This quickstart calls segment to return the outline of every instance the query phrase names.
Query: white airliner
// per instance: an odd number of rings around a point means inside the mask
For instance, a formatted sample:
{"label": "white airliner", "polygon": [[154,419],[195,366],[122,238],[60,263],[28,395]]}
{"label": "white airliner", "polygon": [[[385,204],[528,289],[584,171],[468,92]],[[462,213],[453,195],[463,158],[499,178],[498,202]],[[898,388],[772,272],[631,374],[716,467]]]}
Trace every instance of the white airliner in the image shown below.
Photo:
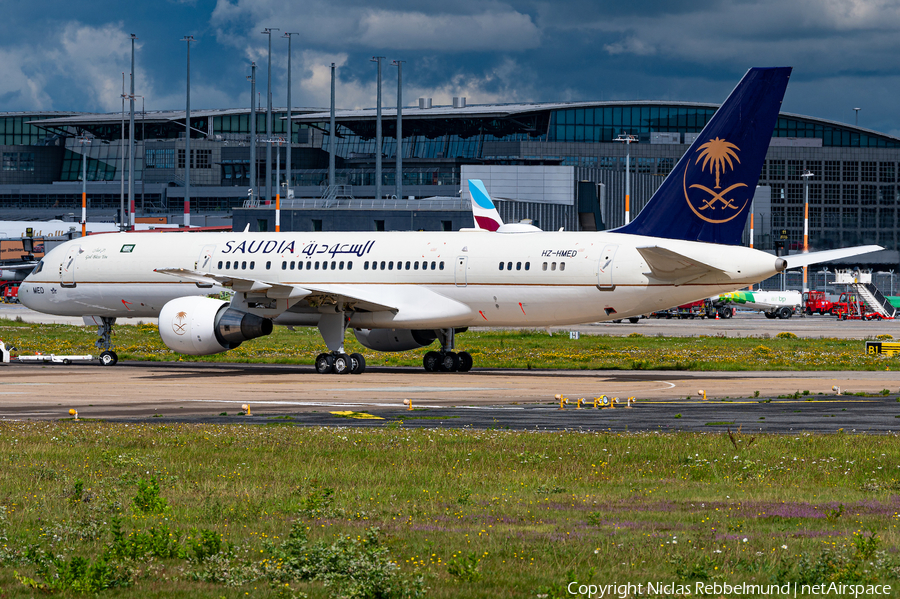
{"label": "white airliner", "polygon": [[[441,348],[424,355],[425,370],[468,371],[473,361],[466,351],[455,353],[456,334],[474,326],[542,327],[621,319],[743,288],[788,268],[879,250],[879,245],[781,257],[738,245],[790,73],[790,68],[750,69],[633,223],[611,232],[544,232],[527,225],[478,224],[485,230],[450,232],[209,233],[116,233],[91,236],[67,242],[48,253],[20,287],[19,300],[33,310],[60,315],[77,315],[98,324],[103,364],[115,364],[118,356],[109,348],[112,326],[118,317],[159,317],[159,334],[173,351],[196,355],[217,354],[272,331],[274,325],[317,326],[329,350],[315,359],[318,373],[361,373],[366,366],[362,355],[344,353],[345,332],[351,327],[364,347],[380,351],[402,351],[426,346],[439,339]],[[468,182],[475,203],[494,208],[479,181]],[[224,287],[236,292],[230,302],[204,296]]]}

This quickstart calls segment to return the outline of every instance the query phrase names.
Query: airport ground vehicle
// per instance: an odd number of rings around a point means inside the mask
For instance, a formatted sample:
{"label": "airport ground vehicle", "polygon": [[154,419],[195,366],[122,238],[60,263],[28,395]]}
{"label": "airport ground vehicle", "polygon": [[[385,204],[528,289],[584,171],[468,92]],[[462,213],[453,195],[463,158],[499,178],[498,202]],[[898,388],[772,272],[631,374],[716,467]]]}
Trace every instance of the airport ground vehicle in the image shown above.
{"label": "airport ground vehicle", "polygon": [[825,315],[831,315],[834,304],[824,292],[818,291],[809,291],[803,293],[803,307],[805,314],[810,315],[816,314]]}
{"label": "airport ground vehicle", "polygon": [[856,294],[852,292],[843,292],[837,302],[833,302],[832,314],[836,316],[841,320],[865,320],[884,319],[883,315],[873,310]]}
{"label": "airport ground vehicle", "polygon": [[18,303],[18,292],[21,281],[4,281],[0,283],[0,301],[7,303]]}

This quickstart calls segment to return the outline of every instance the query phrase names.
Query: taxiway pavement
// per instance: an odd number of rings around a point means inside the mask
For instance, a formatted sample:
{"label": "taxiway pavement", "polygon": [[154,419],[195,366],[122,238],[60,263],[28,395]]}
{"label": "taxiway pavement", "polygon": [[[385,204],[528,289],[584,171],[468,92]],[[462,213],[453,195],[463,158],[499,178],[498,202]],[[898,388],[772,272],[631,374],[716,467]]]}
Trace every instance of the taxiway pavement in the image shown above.
{"label": "taxiway pavement", "polygon": [[[427,373],[415,368],[371,368],[359,376],[317,375],[311,367],[249,364],[123,362],[113,368],[90,364],[61,365],[9,364],[0,366],[0,420],[32,420],[70,418],[68,411],[77,408],[80,417],[112,421],[269,423],[370,426],[401,420],[404,425],[553,430],[565,429],[651,431],[737,429],[784,433],[801,431],[886,433],[900,430],[900,373],[892,371],[840,372],[666,372],[474,370],[469,373]],[[591,409],[594,398],[603,395],[621,400],[615,409]],[[334,412],[369,413],[384,420],[360,419]],[[560,411],[557,393],[571,401]],[[238,416],[244,404],[249,405],[252,416]],[[624,408],[628,396],[637,398],[634,408]],[[585,398],[583,410],[575,409],[578,398]],[[832,387],[839,387],[844,395],[837,397]],[[870,396],[847,396],[848,391]],[[411,402],[413,410],[407,410],[404,400]],[[706,390],[705,402],[697,393]]]}

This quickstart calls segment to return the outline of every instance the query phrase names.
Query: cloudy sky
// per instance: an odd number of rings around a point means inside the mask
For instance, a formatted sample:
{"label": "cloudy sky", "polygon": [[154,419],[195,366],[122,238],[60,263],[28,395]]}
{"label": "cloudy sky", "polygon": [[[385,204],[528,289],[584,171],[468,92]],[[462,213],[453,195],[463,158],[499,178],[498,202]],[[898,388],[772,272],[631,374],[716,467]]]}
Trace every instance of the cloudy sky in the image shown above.
{"label": "cloudy sky", "polygon": [[293,97],[295,106],[329,106],[329,63],[338,65],[337,105],[346,109],[375,105],[375,54],[387,57],[384,69],[385,106],[396,103],[396,70],[389,61],[403,60],[404,104],[415,104],[417,97],[432,97],[435,104],[449,104],[453,96],[466,96],[469,103],[541,101],[666,100],[721,102],[750,66],[794,66],[783,110],[853,124],[855,107],[859,107],[859,126],[900,136],[900,119],[896,101],[900,92],[900,0],[628,0],[393,0],[378,2],[359,0],[146,0],[142,2],[100,0],[4,2],[0,31],[0,111],[65,110],[111,112],[121,108],[122,73],[130,71],[130,34],[136,34],[136,94],[144,96],[147,110],[184,108],[186,48],[180,38],[191,34],[192,108],[217,108],[249,105],[249,63],[258,63],[258,90],[265,92],[267,37],[261,33],[267,27],[281,30],[273,35],[273,93],[276,105],[286,104],[287,40],[279,36],[293,31]]}

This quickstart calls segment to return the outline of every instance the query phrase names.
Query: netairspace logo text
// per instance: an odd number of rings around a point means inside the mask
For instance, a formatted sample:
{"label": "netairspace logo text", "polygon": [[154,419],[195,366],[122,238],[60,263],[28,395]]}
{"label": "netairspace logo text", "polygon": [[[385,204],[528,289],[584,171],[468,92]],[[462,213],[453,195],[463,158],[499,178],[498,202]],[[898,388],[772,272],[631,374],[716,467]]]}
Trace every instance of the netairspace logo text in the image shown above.
{"label": "netairspace logo text", "polygon": [[751,596],[796,597],[800,595],[834,596],[845,597],[866,597],[887,596],[891,594],[891,585],[870,585],[836,583],[806,584],[788,583],[783,585],[742,583],[737,584],[697,582],[693,584],[684,584],[668,582],[624,583],[613,583],[604,585],[582,584],[575,580],[567,585],[568,595],[584,597],[588,599],[625,598],[646,595],[676,595],[689,596],[693,595],[738,596]]}

